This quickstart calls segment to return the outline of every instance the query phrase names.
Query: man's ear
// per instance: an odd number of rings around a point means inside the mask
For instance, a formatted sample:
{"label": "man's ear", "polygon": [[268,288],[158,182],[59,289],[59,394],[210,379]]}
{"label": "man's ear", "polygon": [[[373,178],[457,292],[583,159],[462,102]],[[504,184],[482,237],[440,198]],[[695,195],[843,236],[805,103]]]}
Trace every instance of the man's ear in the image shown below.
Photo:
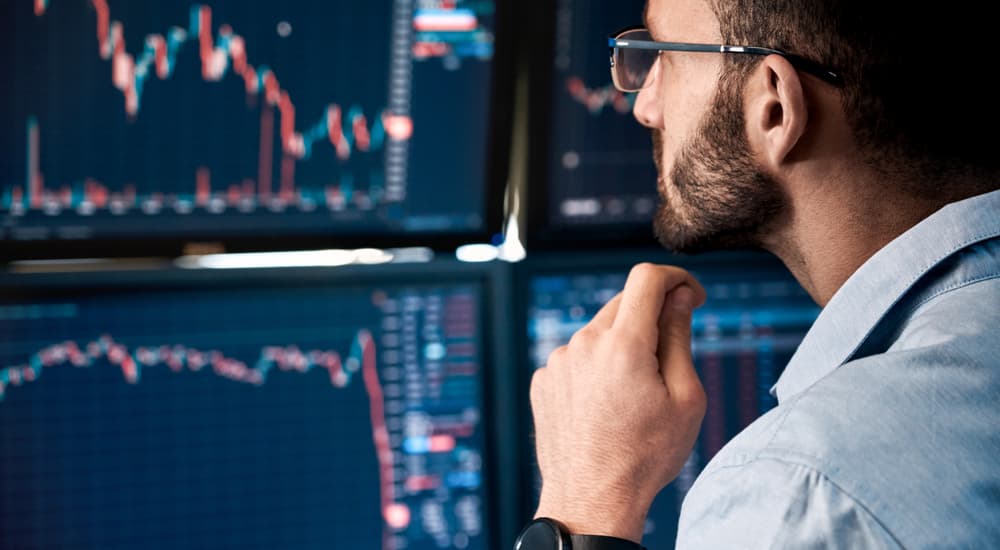
{"label": "man's ear", "polygon": [[779,55],[768,55],[748,77],[744,99],[746,107],[747,134],[752,149],[760,155],[760,160],[773,169],[778,169],[786,162],[805,133],[808,121],[808,110],[806,94],[798,72],[785,58]]}

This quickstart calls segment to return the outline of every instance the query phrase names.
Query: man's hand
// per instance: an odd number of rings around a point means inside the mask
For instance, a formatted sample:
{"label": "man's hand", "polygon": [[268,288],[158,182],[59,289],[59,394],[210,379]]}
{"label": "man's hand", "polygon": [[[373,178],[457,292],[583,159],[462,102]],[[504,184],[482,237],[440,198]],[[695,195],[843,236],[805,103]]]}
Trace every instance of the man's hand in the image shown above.
{"label": "man's hand", "polygon": [[641,542],[646,514],[656,494],[678,475],[694,445],[705,410],[706,396],[693,366],[691,352],[691,311],[705,302],[705,289],[688,273],[680,268],[642,264],[633,268],[622,293],[606,304],[589,324],[575,334],[568,345],[553,352],[546,367],[536,371],[531,384],[531,401],[535,425],[536,453],[542,477],[542,491],[536,517],[552,517],[564,523],[572,533],[608,535]]}

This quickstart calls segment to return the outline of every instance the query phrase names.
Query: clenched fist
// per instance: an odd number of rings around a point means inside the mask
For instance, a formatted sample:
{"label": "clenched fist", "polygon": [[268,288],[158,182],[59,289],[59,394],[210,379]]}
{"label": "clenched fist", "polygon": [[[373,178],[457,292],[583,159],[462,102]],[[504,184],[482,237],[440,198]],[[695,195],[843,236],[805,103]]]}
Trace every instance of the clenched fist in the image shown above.
{"label": "clenched fist", "polygon": [[575,334],[568,345],[553,351],[546,367],[536,371],[531,384],[531,401],[535,426],[536,453],[542,478],[542,489],[536,517],[550,517],[562,521],[572,533],[608,535],[640,542],[646,515],[656,494],[677,476],[694,445],[705,411],[706,395],[693,367],[691,352],[691,311],[705,302],[705,290],[687,271],[674,267],[641,264],[633,267],[623,291],[601,309],[591,322]]}

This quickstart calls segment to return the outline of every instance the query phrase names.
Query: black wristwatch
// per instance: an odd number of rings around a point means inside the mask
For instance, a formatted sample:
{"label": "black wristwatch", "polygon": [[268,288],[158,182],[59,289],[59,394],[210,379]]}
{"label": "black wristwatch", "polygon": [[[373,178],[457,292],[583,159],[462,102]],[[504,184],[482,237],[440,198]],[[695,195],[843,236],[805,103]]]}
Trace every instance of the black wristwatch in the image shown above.
{"label": "black wristwatch", "polygon": [[552,518],[537,518],[526,525],[517,538],[513,550],[647,550],[643,546],[629,540],[612,537],[596,535],[584,535],[570,534],[562,524]]}

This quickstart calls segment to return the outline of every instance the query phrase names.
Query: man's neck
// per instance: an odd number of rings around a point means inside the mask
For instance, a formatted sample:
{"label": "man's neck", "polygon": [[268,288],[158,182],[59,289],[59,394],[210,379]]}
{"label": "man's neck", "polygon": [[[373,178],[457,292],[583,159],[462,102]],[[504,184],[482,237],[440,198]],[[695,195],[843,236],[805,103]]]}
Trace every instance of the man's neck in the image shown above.
{"label": "man's neck", "polygon": [[781,259],[804,288],[820,306],[825,306],[850,276],[877,252],[906,231],[951,201],[945,200],[923,200],[883,193],[867,195],[842,193],[818,200],[802,201],[791,213],[786,228],[765,244],[766,248]]}

